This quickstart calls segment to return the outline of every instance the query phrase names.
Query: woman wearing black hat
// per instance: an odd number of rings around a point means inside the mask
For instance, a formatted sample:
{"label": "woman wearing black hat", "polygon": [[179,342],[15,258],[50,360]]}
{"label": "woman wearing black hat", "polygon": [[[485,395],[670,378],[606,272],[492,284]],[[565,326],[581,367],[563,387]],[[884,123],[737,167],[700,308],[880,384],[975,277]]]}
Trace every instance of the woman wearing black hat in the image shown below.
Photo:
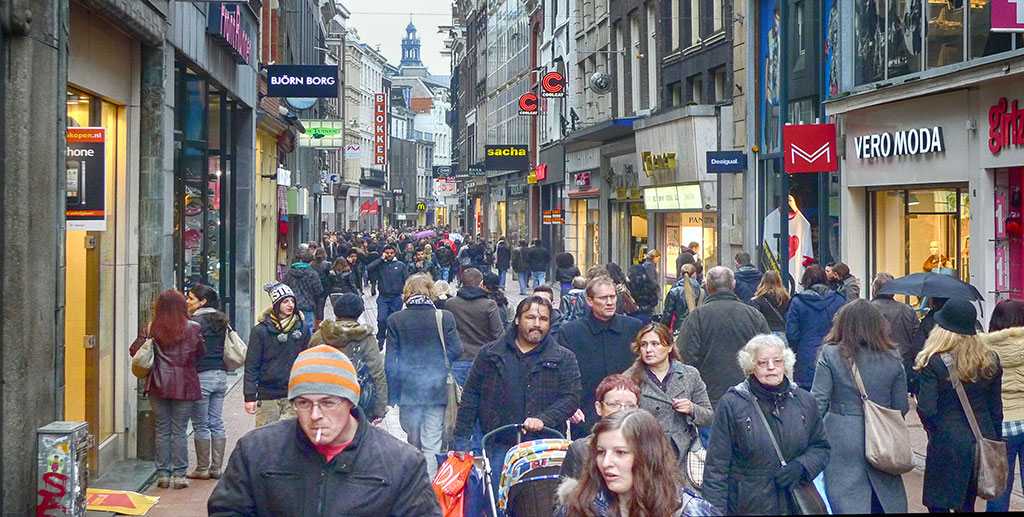
{"label": "woman wearing black hat", "polygon": [[[1001,386],[1002,371],[998,356],[976,335],[976,309],[969,301],[954,298],[949,300],[935,315],[936,328],[932,331],[917,358],[914,368],[918,373],[917,410],[928,437],[923,496],[923,503],[932,512],[973,512],[977,489],[977,480],[974,475],[975,439],[950,378],[953,373],[960,379],[983,436],[988,439],[1001,439],[1002,413]],[[952,360],[948,370],[943,355]]]}

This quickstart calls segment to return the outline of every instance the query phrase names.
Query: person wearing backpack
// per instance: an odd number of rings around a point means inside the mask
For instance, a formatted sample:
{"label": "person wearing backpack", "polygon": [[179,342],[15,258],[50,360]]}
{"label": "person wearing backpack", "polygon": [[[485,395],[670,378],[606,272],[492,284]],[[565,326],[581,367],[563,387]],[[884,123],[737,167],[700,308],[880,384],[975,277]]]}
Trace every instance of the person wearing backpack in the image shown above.
{"label": "person wearing backpack", "polygon": [[588,315],[590,307],[587,303],[585,289],[587,282],[587,278],[583,276],[576,276],[572,281],[572,288],[567,293],[563,294],[560,300],[559,307],[563,315],[562,320],[563,323],[571,321]]}
{"label": "person wearing backpack", "polygon": [[811,392],[821,412],[831,448],[829,459],[824,471],[825,492],[834,514],[904,513],[908,511],[907,496],[901,475],[890,474],[873,467],[865,458],[865,419],[860,392],[850,365],[855,362],[869,400],[887,408],[898,410],[905,415],[909,409],[906,378],[899,353],[888,337],[886,320],[879,310],[867,300],[857,299],[845,305],[837,312],[832,329],[825,339],[815,370]]}

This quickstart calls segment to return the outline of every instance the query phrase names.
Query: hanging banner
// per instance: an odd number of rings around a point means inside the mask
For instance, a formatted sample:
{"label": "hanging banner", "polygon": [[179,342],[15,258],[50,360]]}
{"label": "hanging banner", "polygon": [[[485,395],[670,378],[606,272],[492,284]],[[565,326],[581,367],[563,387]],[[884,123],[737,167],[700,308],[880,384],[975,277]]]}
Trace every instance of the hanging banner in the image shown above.
{"label": "hanging banner", "polygon": [[66,167],[66,230],[106,231],[105,202],[105,128],[99,127],[67,128]]}
{"label": "hanging banner", "polygon": [[374,165],[383,166],[386,164],[387,145],[387,124],[386,95],[383,93],[374,93],[374,113],[373,117],[374,139]]}

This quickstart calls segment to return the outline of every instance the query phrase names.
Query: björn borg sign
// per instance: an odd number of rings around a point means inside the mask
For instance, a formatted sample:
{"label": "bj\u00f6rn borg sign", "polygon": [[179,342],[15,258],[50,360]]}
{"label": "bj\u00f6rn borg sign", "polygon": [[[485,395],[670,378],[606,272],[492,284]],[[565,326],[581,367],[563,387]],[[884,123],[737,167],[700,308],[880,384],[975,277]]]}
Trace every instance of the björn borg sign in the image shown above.
{"label": "bj\u00f6rn borg sign", "polygon": [[339,84],[338,80],[339,72],[337,65],[271,65],[266,67],[268,78],[268,85],[267,96],[274,97],[334,98],[338,97]]}
{"label": "bj\u00f6rn borg sign", "polygon": [[872,160],[878,158],[885,158],[908,155],[919,155],[931,153],[941,153],[945,151],[945,144],[941,127],[936,126],[931,128],[922,128],[893,132],[880,133],[854,137],[854,144],[857,158]]}

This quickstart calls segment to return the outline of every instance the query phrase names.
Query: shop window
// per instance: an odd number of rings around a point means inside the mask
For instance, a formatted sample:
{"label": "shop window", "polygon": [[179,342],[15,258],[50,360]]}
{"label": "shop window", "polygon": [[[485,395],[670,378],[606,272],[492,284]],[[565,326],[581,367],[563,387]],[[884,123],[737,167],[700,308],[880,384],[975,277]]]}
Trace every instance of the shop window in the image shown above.
{"label": "shop window", "polygon": [[963,60],[963,52],[964,18],[965,14],[964,0],[928,0],[926,10],[927,25],[925,30],[926,34],[928,64],[929,68],[939,67],[957,63]]}
{"label": "shop window", "polygon": [[919,72],[922,66],[922,43],[921,0],[888,0],[889,9],[888,22],[888,76],[892,77]]}
{"label": "shop window", "polygon": [[714,82],[714,97],[713,102],[717,103],[726,102],[730,99],[727,96],[728,93],[727,88],[727,75],[725,67],[720,67],[712,71]]}
{"label": "shop window", "polygon": [[995,54],[1011,50],[1013,42],[1013,35],[1009,33],[996,33],[990,32],[991,26],[991,0],[970,0],[969,29],[969,37],[968,41],[970,57],[981,57]]}
{"label": "shop window", "polygon": [[702,93],[703,89],[703,80],[701,75],[697,74],[687,79],[689,85],[690,95],[690,101],[696,104],[702,104],[703,97]]}
{"label": "shop window", "polygon": [[[884,23],[885,17],[884,0],[868,0],[855,2],[855,22],[854,26],[856,43],[855,50],[855,84],[863,84],[882,80],[884,76],[885,50],[885,30]],[[908,0],[912,2],[924,0]]]}

